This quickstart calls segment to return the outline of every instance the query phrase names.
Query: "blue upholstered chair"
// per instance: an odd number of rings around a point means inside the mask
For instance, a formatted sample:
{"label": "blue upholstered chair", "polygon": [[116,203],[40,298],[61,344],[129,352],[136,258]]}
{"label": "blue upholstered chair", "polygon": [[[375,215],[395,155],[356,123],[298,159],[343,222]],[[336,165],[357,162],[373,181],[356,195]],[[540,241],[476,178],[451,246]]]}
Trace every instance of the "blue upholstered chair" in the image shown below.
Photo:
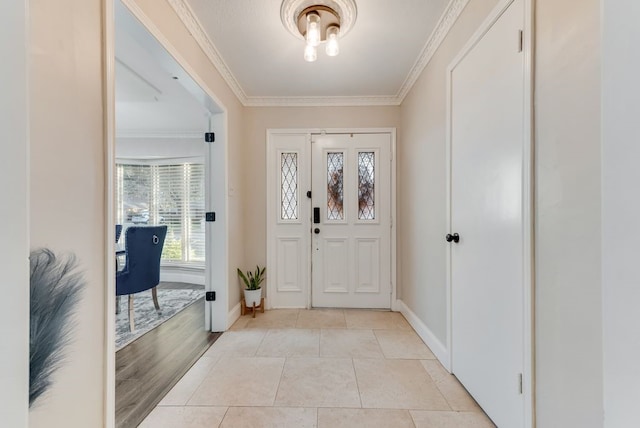
{"label": "blue upholstered chair", "polygon": [[[126,254],[126,260],[124,268],[116,273],[116,296],[129,295],[128,303],[130,330],[134,332],[133,294],[151,289],[155,308],[159,310],[156,287],[159,283],[160,277],[160,260],[167,231],[167,226],[132,226],[127,229],[125,242]],[[119,298],[117,304],[119,305]]]}
{"label": "blue upholstered chair", "polygon": [[122,232],[123,226],[120,224],[116,224],[115,227],[115,243],[117,243],[118,242]]}

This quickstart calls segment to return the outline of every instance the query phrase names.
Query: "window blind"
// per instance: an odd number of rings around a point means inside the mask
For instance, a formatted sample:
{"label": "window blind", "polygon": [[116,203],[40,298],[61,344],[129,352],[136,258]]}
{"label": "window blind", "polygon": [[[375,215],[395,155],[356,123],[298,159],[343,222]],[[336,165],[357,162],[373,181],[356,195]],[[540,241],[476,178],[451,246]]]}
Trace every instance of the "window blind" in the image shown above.
{"label": "window blind", "polygon": [[199,163],[174,163],[176,164],[147,165],[117,164],[117,222],[126,228],[132,225],[167,225],[168,229],[161,260],[166,263],[188,264],[202,266],[205,259],[205,202],[204,165]]}

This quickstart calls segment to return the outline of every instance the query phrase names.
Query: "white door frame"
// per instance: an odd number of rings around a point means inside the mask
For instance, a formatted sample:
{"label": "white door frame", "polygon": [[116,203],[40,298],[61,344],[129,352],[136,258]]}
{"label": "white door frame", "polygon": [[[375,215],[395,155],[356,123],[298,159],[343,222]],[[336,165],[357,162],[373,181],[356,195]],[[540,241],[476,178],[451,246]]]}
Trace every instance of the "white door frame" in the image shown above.
{"label": "white door frame", "polygon": [[[228,257],[228,152],[227,148],[228,144],[227,132],[228,126],[228,117],[226,108],[211,89],[144,12],[139,7],[134,0],[121,0],[123,4],[184,70],[188,76],[192,79],[213,102],[215,106],[210,106],[206,99],[201,100],[205,109],[219,108],[222,112],[213,112],[210,121],[210,130],[216,132],[216,141],[210,145],[205,161],[210,186],[208,194],[207,209],[216,209],[216,221],[206,226],[214,228],[216,235],[216,239],[207,241],[207,268],[205,274],[209,276],[209,284],[222,284],[211,291],[216,291],[216,300],[207,305],[206,316],[208,320],[206,328],[215,331],[225,331],[228,326],[228,294],[229,280]],[[111,2],[116,0],[106,0]]]}
{"label": "white door frame", "polygon": [[[524,144],[523,175],[523,283],[524,287],[523,300],[523,348],[524,352],[523,369],[524,427],[531,428],[535,426],[534,395],[535,391],[534,364],[535,341],[534,332],[534,278],[533,274],[534,258],[533,210],[534,206],[533,198],[534,192],[533,162],[534,138],[533,94],[534,84],[533,78],[534,0],[524,0],[525,13],[523,35],[524,73],[524,122],[523,140]],[[452,145],[452,73],[455,68],[475,46],[513,2],[515,0],[501,0],[447,68],[447,110],[446,133],[446,186],[447,190],[446,207],[446,230],[451,231],[451,185],[452,163],[451,153]],[[447,360],[442,362],[450,372],[452,365],[452,309],[451,246],[446,246],[447,338]]]}
{"label": "white door frame", "polygon": [[[273,187],[274,165],[269,155],[273,149],[273,136],[277,134],[305,134],[309,136],[309,145],[311,134],[366,134],[385,133],[391,136],[391,236],[391,311],[397,311],[399,306],[397,300],[397,274],[396,241],[397,235],[396,216],[397,192],[396,185],[397,181],[396,168],[396,128],[298,128],[294,129],[266,129],[266,167],[267,177],[265,194],[269,195]],[[276,201],[272,198],[267,197],[267,270],[275,273],[275,255],[269,250],[271,242],[275,239],[275,231],[271,225],[275,223],[274,213],[276,209],[275,205]],[[306,301],[306,308],[311,308],[311,264],[309,259],[307,276],[309,280]],[[273,298],[274,292],[271,287],[267,285],[265,306],[269,309],[273,308]],[[307,214],[311,217],[311,211]]]}
{"label": "white door frame", "polygon": [[3,239],[0,243],[0,256],[3,268],[3,298],[7,302],[0,313],[0,333],[5,341],[0,361],[0,410],[3,425],[17,427],[28,427],[29,404],[29,321],[30,317],[29,278],[29,111],[29,56],[30,50],[28,34],[29,22],[29,2],[25,0],[4,2],[0,16],[0,51],[4,53],[5,61],[1,72],[0,89],[0,139],[2,146],[2,157],[0,161],[0,174],[3,183],[11,183],[0,190],[4,208],[0,214],[1,224],[6,225]]}
{"label": "white door frame", "polygon": [[[216,300],[205,306],[205,328],[212,331],[225,331],[229,326],[229,282],[228,195],[228,116],[226,107],[193,68],[133,0],[120,0],[128,9],[198,85],[222,112],[211,115],[210,130],[216,132],[216,140],[207,151],[206,160],[208,173],[208,180],[211,180],[210,191],[207,197],[207,210],[216,210],[216,221],[205,226],[214,228],[216,239],[206,239],[207,263],[205,270],[206,281],[216,292]],[[105,82],[104,87],[105,131],[106,221],[105,241],[107,245],[105,255],[105,265],[108,272],[115,272],[114,250],[115,208],[114,194],[115,190],[115,24],[114,9],[116,0],[103,0],[104,50],[104,64]],[[105,296],[105,347],[106,351],[105,380],[105,427],[110,428],[115,425],[115,275],[107,274]]]}

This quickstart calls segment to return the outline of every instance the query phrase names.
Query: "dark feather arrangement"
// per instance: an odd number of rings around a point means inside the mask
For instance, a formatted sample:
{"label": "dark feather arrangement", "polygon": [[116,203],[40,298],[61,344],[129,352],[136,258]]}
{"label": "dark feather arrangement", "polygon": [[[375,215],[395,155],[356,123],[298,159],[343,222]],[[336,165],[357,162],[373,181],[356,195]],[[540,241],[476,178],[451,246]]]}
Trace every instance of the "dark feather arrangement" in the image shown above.
{"label": "dark feather arrangement", "polygon": [[59,258],[49,249],[41,249],[30,252],[30,378],[29,407],[51,386],[53,373],[60,367],[65,357],[64,348],[71,342],[71,317],[85,283],[82,273],[78,272],[78,264],[74,256]]}

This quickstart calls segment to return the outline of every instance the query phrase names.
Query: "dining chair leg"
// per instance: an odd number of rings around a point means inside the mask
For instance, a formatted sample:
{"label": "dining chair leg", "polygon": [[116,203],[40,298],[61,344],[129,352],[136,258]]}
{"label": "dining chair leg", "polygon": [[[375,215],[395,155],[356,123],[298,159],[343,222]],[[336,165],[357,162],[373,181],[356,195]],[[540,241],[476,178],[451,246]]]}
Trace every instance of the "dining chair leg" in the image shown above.
{"label": "dining chair leg", "polygon": [[157,296],[157,287],[153,287],[151,290],[152,292],[152,296],[154,304],[156,310],[160,310],[159,304]]}
{"label": "dining chair leg", "polygon": [[120,309],[120,296],[116,296],[116,314],[120,314],[121,310]]}
{"label": "dining chair leg", "polygon": [[134,315],[133,294],[129,294],[131,295],[128,295],[128,314],[129,320],[130,332],[132,332],[135,330],[134,319]]}

